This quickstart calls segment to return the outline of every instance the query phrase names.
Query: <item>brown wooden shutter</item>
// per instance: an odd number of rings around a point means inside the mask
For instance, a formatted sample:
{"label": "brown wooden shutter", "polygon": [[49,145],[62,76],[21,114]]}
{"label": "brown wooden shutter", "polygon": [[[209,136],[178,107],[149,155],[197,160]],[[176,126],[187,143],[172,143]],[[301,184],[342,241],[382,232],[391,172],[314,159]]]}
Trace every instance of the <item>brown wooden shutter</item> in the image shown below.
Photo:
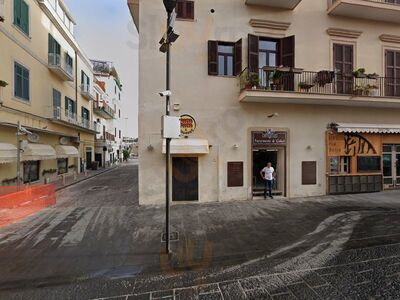
{"label": "brown wooden shutter", "polygon": [[235,49],[234,56],[235,64],[234,73],[235,75],[239,75],[241,73],[242,69],[242,38],[235,43]]}
{"label": "brown wooden shutter", "polygon": [[192,20],[194,20],[194,1],[186,1],[186,18]]}
{"label": "brown wooden shutter", "polygon": [[208,41],[208,74],[211,75],[218,75],[218,42],[216,41]]}
{"label": "brown wooden shutter", "polygon": [[286,67],[295,67],[295,36],[291,36],[281,39],[280,48],[280,65],[282,65]]}
{"label": "brown wooden shutter", "polygon": [[181,0],[181,1],[178,0],[177,2],[176,11],[178,20],[180,18],[184,18],[184,1]]}
{"label": "brown wooden shutter", "polygon": [[248,37],[248,66],[249,72],[256,73],[258,73],[259,63],[259,37],[254,35],[249,34]]}
{"label": "brown wooden shutter", "polygon": [[302,164],[302,185],[313,185],[317,184],[317,162],[315,161],[303,161]]}

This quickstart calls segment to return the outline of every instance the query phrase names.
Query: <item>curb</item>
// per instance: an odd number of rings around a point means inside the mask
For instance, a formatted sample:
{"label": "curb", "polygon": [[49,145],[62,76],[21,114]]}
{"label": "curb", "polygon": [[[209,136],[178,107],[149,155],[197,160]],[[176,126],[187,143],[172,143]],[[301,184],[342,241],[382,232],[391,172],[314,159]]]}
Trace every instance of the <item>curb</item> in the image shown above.
{"label": "curb", "polygon": [[96,174],[88,177],[86,177],[80,180],[72,182],[72,183],[62,186],[58,188],[56,188],[56,191],[59,191],[74,185],[80,183],[98,176],[111,171],[118,168],[120,166],[116,166],[111,168],[110,168]]}

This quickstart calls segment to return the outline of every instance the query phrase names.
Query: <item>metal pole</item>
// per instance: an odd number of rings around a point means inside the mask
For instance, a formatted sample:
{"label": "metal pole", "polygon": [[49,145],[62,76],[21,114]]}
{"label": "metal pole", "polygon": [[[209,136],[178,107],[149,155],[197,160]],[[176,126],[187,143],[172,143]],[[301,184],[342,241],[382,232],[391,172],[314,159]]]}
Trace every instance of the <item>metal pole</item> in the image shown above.
{"label": "metal pole", "polygon": [[20,164],[21,156],[20,158],[21,153],[21,149],[20,132],[20,121],[18,121],[17,126],[17,190],[19,190],[20,184]]}
{"label": "metal pole", "polygon": [[[169,172],[170,160],[170,145],[171,139],[167,137],[166,142],[166,253],[169,254],[170,252],[170,202],[169,181],[169,176],[170,170]],[[167,39],[166,66],[166,90],[170,90],[170,44]],[[166,96],[166,116],[170,115],[170,96]],[[169,22],[171,14],[172,13],[168,12],[167,21],[167,32],[169,27]]]}

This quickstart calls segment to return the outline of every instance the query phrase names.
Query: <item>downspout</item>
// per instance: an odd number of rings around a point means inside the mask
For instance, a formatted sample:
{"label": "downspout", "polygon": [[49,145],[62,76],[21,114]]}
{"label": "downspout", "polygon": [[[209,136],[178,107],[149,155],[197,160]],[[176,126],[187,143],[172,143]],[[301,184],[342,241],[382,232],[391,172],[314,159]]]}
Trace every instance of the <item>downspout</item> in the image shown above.
{"label": "downspout", "polygon": [[[75,95],[76,113],[76,121],[78,121],[78,56],[76,50],[74,51],[75,55]],[[79,141],[79,148],[80,148],[77,165],[78,171],[77,173],[80,174],[81,172],[81,163],[83,155],[83,146],[81,141],[80,132],[81,131],[78,131]]]}

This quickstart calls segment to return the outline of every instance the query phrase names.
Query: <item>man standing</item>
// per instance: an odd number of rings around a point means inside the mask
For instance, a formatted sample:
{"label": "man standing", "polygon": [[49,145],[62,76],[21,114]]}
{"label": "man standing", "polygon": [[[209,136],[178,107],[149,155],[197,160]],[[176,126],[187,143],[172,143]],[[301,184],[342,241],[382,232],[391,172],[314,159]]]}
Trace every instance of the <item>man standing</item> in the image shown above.
{"label": "man standing", "polygon": [[271,162],[268,162],[267,166],[263,168],[260,172],[261,177],[263,178],[265,182],[264,195],[264,199],[266,199],[267,195],[267,190],[268,192],[268,196],[272,199],[273,199],[272,192],[273,181],[275,177],[275,171],[273,167]]}

